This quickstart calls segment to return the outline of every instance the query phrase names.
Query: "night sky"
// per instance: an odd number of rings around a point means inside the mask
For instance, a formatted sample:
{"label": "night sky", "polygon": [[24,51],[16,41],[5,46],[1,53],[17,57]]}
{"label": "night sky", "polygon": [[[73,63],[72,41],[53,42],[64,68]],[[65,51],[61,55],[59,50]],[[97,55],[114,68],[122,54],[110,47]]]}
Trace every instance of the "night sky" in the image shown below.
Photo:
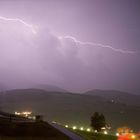
{"label": "night sky", "polygon": [[25,88],[40,84],[55,85],[74,92],[83,92],[92,89],[109,89],[120,90],[135,93],[140,93],[140,0],[0,0],[0,83],[1,87],[12,88]]}

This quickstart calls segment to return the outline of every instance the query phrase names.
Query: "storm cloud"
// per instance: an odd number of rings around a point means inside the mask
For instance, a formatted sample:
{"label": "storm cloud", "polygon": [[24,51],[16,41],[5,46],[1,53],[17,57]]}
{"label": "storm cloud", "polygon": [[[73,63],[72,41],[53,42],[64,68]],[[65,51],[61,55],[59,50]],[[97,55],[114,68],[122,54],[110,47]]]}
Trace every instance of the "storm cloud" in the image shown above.
{"label": "storm cloud", "polygon": [[9,88],[20,88],[31,87],[38,84],[47,84],[56,85],[62,87],[71,91],[78,91],[78,92],[96,88],[105,89],[116,89],[130,91],[139,91],[137,86],[140,81],[138,74],[140,67],[136,67],[140,64],[140,62],[135,63],[140,57],[138,52],[131,50],[116,49],[109,45],[104,45],[100,43],[97,43],[80,41],[74,37],[67,35],[68,36],[63,36],[56,34],[47,27],[43,27],[26,23],[26,22],[21,19],[7,18],[1,17],[0,20],[0,82],[4,85]]}

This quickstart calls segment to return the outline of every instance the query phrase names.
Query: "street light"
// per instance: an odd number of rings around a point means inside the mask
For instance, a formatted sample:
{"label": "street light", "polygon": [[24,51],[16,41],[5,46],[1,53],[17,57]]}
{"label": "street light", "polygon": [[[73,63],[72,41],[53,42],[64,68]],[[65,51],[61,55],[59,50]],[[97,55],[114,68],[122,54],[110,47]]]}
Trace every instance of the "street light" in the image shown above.
{"label": "street light", "polygon": [[82,127],[79,129],[82,131],[85,129]]}
{"label": "street light", "polygon": [[68,125],[65,125],[66,128],[68,128]]}
{"label": "street light", "polygon": [[106,131],[104,131],[104,134],[107,135],[109,133]]}
{"label": "street light", "polygon": [[90,128],[87,128],[87,132],[90,132],[91,131]]}
{"label": "street light", "polygon": [[75,126],[73,126],[72,129],[75,130],[78,128]]}

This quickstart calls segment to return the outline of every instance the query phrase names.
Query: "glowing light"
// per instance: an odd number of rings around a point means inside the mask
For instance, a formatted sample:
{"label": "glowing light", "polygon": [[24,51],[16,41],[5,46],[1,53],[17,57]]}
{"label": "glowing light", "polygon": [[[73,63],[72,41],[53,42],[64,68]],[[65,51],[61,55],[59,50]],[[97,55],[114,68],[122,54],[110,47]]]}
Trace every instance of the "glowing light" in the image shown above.
{"label": "glowing light", "polygon": [[28,116],[29,120],[30,119],[36,120],[36,117],[34,116]]}
{"label": "glowing light", "polygon": [[104,134],[107,135],[109,133],[106,131],[104,131]]}
{"label": "glowing light", "polygon": [[103,127],[100,129],[104,130],[107,128]]}
{"label": "glowing light", "polygon": [[96,133],[97,133],[97,130],[93,131]]}
{"label": "glowing light", "polygon": [[65,125],[66,128],[68,128],[68,125]]}
{"label": "glowing light", "polygon": [[11,21],[15,22],[19,22],[23,24],[32,31],[32,33],[36,34],[37,33],[33,25],[29,24],[26,22],[18,18],[8,18],[0,16],[0,20]]}
{"label": "glowing light", "polygon": [[71,36],[62,36],[64,37],[60,36],[57,38],[61,40],[64,38],[65,39],[70,39],[74,41],[77,45],[85,45],[97,47],[106,48],[110,49],[115,52],[121,53],[130,54],[136,53],[136,51],[132,51],[120,49],[113,48],[112,46],[108,45],[104,45],[99,43],[89,42],[83,42],[76,39],[75,37]]}
{"label": "glowing light", "polygon": [[26,111],[24,112],[15,112],[15,115],[19,115],[27,117],[29,117],[30,114],[31,116],[32,112]]}
{"label": "glowing light", "polygon": [[116,133],[116,136],[119,136],[119,133]]}
{"label": "glowing light", "polygon": [[131,138],[134,139],[137,137],[134,135],[132,135]]}
{"label": "glowing light", "polygon": [[75,130],[78,128],[75,126],[73,126],[72,129]]}
{"label": "glowing light", "polygon": [[31,112],[26,111],[21,113],[23,114],[27,117],[33,113]]}
{"label": "glowing light", "polygon": [[82,127],[80,127],[80,130],[83,131],[85,129]]}
{"label": "glowing light", "polygon": [[90,128],[87,128],[87,132],[90,132],[91,131]]}
{"label": "glowing light", "polygon": [[118,140],[130,140],[134,139],[139,140],[139,138],[137,138],[135,134],[131,133],[125,133],[121,134],[118,138]]}
{"label": "glowing light", "polygon": [[21,113],[19,112],[15,112],[15,115],[21,115]]}

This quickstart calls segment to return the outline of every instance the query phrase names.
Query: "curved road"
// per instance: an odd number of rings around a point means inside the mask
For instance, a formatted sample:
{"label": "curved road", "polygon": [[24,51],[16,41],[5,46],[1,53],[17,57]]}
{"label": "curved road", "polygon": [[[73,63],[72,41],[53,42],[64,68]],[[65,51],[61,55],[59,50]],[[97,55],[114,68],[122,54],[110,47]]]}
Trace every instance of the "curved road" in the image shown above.
{"label": "curved road", "polygon": [[64,127],[57,124],[51,123],[49,124],[59,130],[70,138],[70,140],[85,140],[85,139],[74,133],[70,131]]}

